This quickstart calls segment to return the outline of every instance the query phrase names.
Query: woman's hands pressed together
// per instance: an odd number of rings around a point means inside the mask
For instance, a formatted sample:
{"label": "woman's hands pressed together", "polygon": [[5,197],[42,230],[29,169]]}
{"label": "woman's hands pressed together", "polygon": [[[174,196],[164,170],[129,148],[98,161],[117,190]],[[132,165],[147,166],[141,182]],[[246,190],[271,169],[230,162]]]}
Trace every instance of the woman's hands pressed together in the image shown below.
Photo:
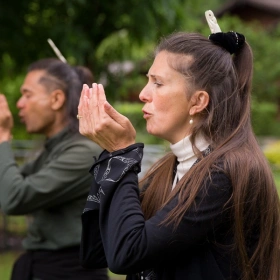
{"label": "woman's hands pressed together", "polygon": [[118,112],[107,102],[103,86],[99,84],[94,83],[90,89],[87,85],[84,85],[81,93],[78,109],[79,123],[79,131],[81,134],[95,142],[103,148],[110,152],[112,152],[126,147],[135,143],[136,132],[129,119]]}

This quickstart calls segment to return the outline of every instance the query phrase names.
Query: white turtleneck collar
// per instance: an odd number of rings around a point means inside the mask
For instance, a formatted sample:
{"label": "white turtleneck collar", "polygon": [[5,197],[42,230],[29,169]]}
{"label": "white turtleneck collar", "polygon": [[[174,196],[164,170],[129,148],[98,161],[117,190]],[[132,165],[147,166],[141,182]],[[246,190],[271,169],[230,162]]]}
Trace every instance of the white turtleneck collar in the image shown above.
{"label": "white turtleneck collar", "polygon": [[[177,172],[175,176],[172,188],[173,189],[178,181],[182,178],[195,162],[197,158],[194,153],[192,147],[190,140],[190,135],[189,135],[178,142],[174,144],[170,144],[170,148],[171,150],[177,158],[178,164],[177,168]],[[205,150],[209,145],[209,143],[201,136],[197,136],[196,139],[195,143],[197,148],[201,151]]]}

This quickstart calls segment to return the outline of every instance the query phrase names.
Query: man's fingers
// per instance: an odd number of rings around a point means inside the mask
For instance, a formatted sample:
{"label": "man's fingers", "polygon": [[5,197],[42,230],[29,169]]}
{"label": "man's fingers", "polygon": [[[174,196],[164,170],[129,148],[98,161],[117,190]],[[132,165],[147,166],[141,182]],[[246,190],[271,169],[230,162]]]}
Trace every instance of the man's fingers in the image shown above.
{"label": "man's fingers", "polygon": [[11,114],[7,100],[5,96],[6,95],[0,94],[0,112],[3,116],[4,112],[6,115],[11,115]]}
{"label": "man's fingers", "polygon": [[6,98],[5,95],[1,94],[0,95],[0,104],[4,106],[8,107],[8,103]]}

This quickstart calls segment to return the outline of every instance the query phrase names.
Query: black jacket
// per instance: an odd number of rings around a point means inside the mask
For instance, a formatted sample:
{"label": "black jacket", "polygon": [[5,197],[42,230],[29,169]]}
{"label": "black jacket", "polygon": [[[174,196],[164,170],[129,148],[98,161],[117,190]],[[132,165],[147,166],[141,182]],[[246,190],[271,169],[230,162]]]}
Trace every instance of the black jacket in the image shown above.
{"label": "black jacket", "polygon": [[140,172],[140,166],[143,150],[143,144],[135,144],[125,149],[111,153],[104,151],[91,169],[94,179],[82,218],[83,229],[80,256],[81,262],[84,267],[93,268],[109,267],[112,272],[119,274],[127,274],[129,280],[141,279],[141,272],[146,271],[143,279],[172,280],[210,280],[239,279],[238,270],[235,265],[235,260],[231,252],[233,240],[233,235],[231,230],[230,207],[226,203],[232,195],[232,187],[229,179],[223,172],[213,172],[205,185],[198,194],[193,205],[185,214],[179,226],[174,233],[173,226],[159,225],[169,212],[176,205],[177,200],[173,199],[170,203],[148,220],[145,221],[140,205],[137,173]]}

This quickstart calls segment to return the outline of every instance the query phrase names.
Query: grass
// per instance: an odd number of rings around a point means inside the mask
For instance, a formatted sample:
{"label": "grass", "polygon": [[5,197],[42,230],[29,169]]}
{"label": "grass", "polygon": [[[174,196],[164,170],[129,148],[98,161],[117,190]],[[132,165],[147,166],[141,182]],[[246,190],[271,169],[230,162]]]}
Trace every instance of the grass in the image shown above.
{"label": "grass", "polygon": [[113,273],[109,271],[109,274],[110,280],[125,280],[125,275],[119,275],[113,274]]}
{"label": "grass", "polygon": [[1,262],[0,269],[0,279],[3,280],[9,280],[10,278],[12,267],[13,264],[16,258],[19,256],[20,252],[17,252],[12,251],[8,252],[4,252],[0,253],[0,264]]}

